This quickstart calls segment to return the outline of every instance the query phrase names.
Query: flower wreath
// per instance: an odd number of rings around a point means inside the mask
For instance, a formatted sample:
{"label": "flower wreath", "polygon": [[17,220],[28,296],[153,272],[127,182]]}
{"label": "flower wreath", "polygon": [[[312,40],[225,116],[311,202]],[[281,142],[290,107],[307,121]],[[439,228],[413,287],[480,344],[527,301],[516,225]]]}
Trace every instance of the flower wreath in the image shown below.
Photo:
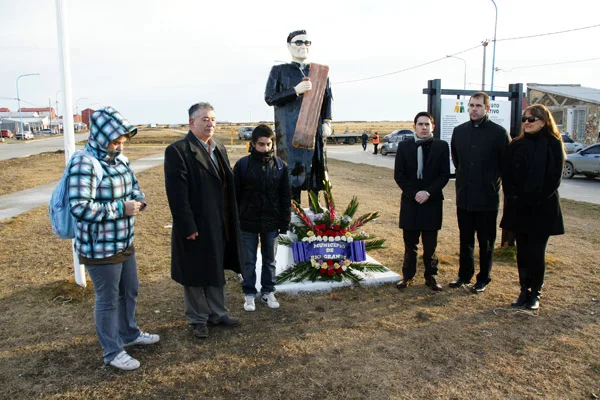
{"label": "flower wreath", "polygon": [[305,280],[316,281],[342,281],[345,277],[358,285],[363,278],[356,272],[383,272],[387,269],[380,264],[366,262],[366,252],[384,247],[385,239],[376,239],[359,228],[378,217],[378,212],[372,212],[353,219],[359,204],[357,198],[353,197],[343,214],[339,216],[336,210],[330,182],[326,179],[324,194],[326,204],[329,209],[325,209],[318,203],[318,195],[312,192],[308,192],[311,205],[314,213],[307,214],[296,201],[292,201],[293,212],[299,219],[301,223],[293,224],[293,235],[279,235],[279,244],[291,246],[295,263],[278,275],[276,279],[277,285],[287,281],[300,282]]}

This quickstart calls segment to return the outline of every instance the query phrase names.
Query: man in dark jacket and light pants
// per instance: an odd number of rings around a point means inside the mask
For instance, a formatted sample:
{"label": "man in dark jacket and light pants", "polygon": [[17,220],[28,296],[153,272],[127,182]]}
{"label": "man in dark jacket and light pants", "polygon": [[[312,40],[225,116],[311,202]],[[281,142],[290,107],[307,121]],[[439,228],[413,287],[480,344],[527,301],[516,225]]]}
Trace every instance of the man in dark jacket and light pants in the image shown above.
{"label": "man in dark jacket and light pants", "polygon": [[172,279],[183,285],[185,314],[196,337],[203,338],[208,337],[207,323],[234,326],[241,324],[238,319],[230,317],[226,305],[224,268],[240,273],[239,227],[232,171],[224,146],[213,138],[216,121],[213,107],[208,103],[197,103],[188,110],[190,130],[185,137],[166,148],[164,165],[166,192],[173,219],[171,273]]}
{"label": "man in dark jacket and light pants", "polygon": [[423,244],[423,257],[425,268],[425,283],[435,291],[442,291],[442,286],[436,282],[438,260],[435,254],[438,232],[442,225],[443,205],[444,197],[442,191],[449,179],[449,153],[448,144],[444,141],[435,139],[433,135],[434,125],[434,119],[432,115],[426,112],[419,112],[414,119],[415,140],[404,140],[399,143],[395,161],[394,177],[396,182],[402,191],[399,227],[403,229],[404,247],[403,278],[396,285],[398,289],[403,289],[410,285],[416,272],[417,256],[417,247],[421,236]]}
{"label": "man in dark jacket and light pants", "polygon": [[491,273],[494,245],[496,237],[499,202],[500,177],[502,162],[509,141],[509,137],[505,129],[489,119],[490,99],[485,92],[477,92],[469,99],[469,121],[454,128],[451,144],[451,153],[456,172],[456,190],[457,216],[460,233],[460,264],[458,276],[449,286],[455,288],[469,283],[474,273],[474,236],[477,235],[480,252],[480,269],[476,283],[472,288],[473,293],[483,292],[491,280]]}

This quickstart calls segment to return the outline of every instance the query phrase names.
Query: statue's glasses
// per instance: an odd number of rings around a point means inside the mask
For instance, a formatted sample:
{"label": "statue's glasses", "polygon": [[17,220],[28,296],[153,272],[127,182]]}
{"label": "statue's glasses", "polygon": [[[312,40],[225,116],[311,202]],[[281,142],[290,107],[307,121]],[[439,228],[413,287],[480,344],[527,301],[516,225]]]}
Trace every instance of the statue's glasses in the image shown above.
{"label": "statue's glasses", "polygon": [[299,47],[304,44],[307,47],[311,45],[311,41],[309,40],[297,40],[292,42],[290,43],[292,43]]}

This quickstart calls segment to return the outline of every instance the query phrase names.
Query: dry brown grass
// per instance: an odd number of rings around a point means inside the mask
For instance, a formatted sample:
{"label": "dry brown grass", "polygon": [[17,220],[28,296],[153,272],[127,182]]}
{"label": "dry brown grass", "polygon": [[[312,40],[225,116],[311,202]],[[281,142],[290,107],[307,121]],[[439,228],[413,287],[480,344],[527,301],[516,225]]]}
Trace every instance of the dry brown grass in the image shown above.
{"label": "dry brown grass", "polygon": [[[0,223],[1,249],[0,305],[0,399],[194,399],[198,398],[275,399],[410,399],[438,398],[453,399],[587,399],[600,393],[599,327],[600,237],[600,206],[563,200],[567,235],[552,238],[548,248],[549,268],[541,310],[537,318],[505,309],[518,292],[516,267],[509,251],[499,256],[493,271],[493,282],[483,295],[473,295],[461,288],[434,294],[418,277],[417,285],[400,292],[390,285],[350,288],[324,293],[279,296],[282,307],[273,311],[259,305],[255,313],[244,313],[240,283],[232,273],[227,276],[231,313],[243,318],[243,325],[236,329],[214,328],[205,342],[193,337],[182,314],[182,288],[170,279],[170,231],[164,227],[171,222],[164,191],[162,167],[155,167],[137,175],[151,205],[138,219],[136,243],[140,278],[138,321],[143,329],[162,334],[159,345],[131,349],[131,354],[143,363],[139,371],[127,373],[102,366],[102,354],[93,326],[93,289],[73,287],[70,244],[52,235],[44,207]],[[392,269],[400,272],[403,244],[397,224],[399,196],[390,170],[329,160],[330,172],[337,204],[344,205],[355,195],[361,200],[360,212],[380,210],[381,218],[368,226],[370,232],[388,238],[388,248],[372,254]],[[446,188],[445,217],[437,251],[442,262],[438,281],[448,283],[457,273],[458,233],[455,214],[453,183]],[[242,154],[232,154],[232,162]]]}

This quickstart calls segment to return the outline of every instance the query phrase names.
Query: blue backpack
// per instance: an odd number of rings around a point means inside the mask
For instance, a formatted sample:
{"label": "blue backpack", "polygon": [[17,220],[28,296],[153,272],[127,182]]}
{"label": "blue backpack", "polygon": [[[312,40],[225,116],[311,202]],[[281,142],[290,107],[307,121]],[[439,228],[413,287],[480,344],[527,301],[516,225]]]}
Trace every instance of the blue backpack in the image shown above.
{"label": "blue backpack", "polygon": [[97,179],[97,186],[99,186],[103,176],[103,170],[98,160],[91,154],[85,150],[83,150],[73,154],[68,163],[57,185],[53,190],[48,207],[50,220],[54,233],[62,239],[75,239],[76,221],[70,211],[69,196],[69,171],[73,161],[77,157],[86,157],[90,159],[93,165],[93,169]]}

